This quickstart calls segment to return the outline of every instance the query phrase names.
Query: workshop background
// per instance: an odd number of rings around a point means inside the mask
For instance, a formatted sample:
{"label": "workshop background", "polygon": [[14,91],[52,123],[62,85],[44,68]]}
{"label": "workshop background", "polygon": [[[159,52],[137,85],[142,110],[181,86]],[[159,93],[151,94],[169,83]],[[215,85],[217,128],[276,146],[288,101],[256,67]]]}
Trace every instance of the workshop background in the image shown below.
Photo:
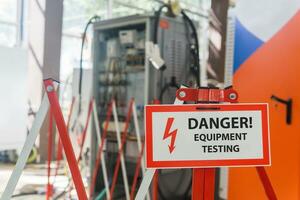
{"label": "workshop background", "polygon": [[[291,200],[300,200],[300,155],[299,142],[300,120],[300,84],[296,83],[300,76],[300,0],[175,0],[169,1],[149,0],[0,0],[0,114],[0,199],[79,199],[68,166],[75,165],[79,168],[88,199],[111,199],[133,199],[138,190],[146,171],[143,157],[144,139],[144,105],[157,103],[174,104],[176,90],[181,86],[223,88],[231,86],[237,91],[240,103],[269,103],[271,156],[272,165],[265,167],[271,184],[278,199]],[[256,200],[273,199],[268,197],[255,167],[219,168],[215,180],[215,199],[244,200]],[[192,199],[192,169],[173,169],[171,170],[158,170],[145,199],[161,200]],[[52,79],[59,82],[57,91],[60,105],[77,162],[68,165],[52,113],[48,111],[45,119],[37,119],[39,110],[43,107],[44,79]],[[18,178],[18,185],[9,184],[9,180],[24,146],[28,146],[31,141],[33,146],[28,157],[22,157],[26,164],[21,176],[11,178],[12,183]],[[37,137],[29,141],[32,128],[36,121],[43,121]],[[120,171],[114,171],[121,161]]]}

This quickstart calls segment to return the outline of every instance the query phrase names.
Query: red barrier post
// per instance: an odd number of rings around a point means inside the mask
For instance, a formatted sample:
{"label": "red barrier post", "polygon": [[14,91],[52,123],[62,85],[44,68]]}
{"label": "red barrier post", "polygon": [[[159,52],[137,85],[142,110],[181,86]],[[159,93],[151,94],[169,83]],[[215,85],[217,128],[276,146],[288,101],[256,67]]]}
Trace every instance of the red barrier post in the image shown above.
{"label": "red barrier post", "polygon": [[262,183],[266,194],[269,200],[277,200],[277,198],[275,192],[273,188],[270,180],[268,176],[264,167],[256,167],[257,172]]}
{"label": "red barrier post", "polygon": [[192,199],[195,200],[203,200],[204,198],[204,169],[199,168],[197,169],[193,169],[192,184]]}
{"label": "red barrier post", "polygon": [[51,198],[52,194],[52,190],[53,188],[51,182],[50,184],[51,168],[52,151],[52,147],[53,141],[52,143],[53,137],[53,122],[52,113],[50,109],[49,114],[49,118],[48,135],[48,153],[47,158],[48,156],[47,167],[47,187],[46,196],[46,200],[49,200]]}
{"label": "red barrier post", "polygon": [[65,153],[75,186],[79,200],[88,200],[85,189],[76,159],[71,142],[70,138],[69,137],[67,127],[65,123],[61,109],[59,103],[57,95],[55,91],[52,79],[45,79],[44,82],[45,89],[49,100],[51,110],[53,114],[53,116],[55,120]]}
{"label": "red barrier post", "polygon": [[[58,174],[58,171],[60,166],[60,162],[62,159],[62,147],[63,149],[60,137],[58,136],[57,150],[56,159],[57,160],[56,163],[56,167],[54,177],[55,179]],[[75,101],[75,97],[73,97],[72,100],[69,113],[68,115],[67,124],[67,130],[69,130],[71,117],[73,112],[73,109]]]}
{"label": "red barrier post", "polygon": [[152,199],[154,200],[158,200],[158,181],[159,175],[158,170],[156,170],[152,181]]}

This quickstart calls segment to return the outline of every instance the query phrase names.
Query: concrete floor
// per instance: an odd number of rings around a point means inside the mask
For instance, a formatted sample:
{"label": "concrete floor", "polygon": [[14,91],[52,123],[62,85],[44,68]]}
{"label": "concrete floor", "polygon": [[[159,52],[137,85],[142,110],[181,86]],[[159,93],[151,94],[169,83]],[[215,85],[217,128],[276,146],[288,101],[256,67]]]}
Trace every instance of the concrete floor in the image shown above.
{"label": "concrete floor", "polygon": [[[28,165],[22,174],[17,185],[14,195],[22,193],[27,193],[36,192],[39,194],[31,195],[26,195],[17,197],[13,197],[12,199],[35,200],[45,199],[45,195],[47,180],[47,170],[45,165],[33,164],[35,165]],[[11,174],[14,167],[14,165],[0,164],[0,197],[3,192]],[[57,176],[54,183],[54,187],[56,192],[55,194],[61,193],[68,185],[68,177],[64,175],[64,168],[59,169],[59,176]],[[52,184],[55,176],[50,177],[51,182]],[[55,165],[53,166],[52,174],[54,172]],[[65,198],[60,198],[63,199]]]}

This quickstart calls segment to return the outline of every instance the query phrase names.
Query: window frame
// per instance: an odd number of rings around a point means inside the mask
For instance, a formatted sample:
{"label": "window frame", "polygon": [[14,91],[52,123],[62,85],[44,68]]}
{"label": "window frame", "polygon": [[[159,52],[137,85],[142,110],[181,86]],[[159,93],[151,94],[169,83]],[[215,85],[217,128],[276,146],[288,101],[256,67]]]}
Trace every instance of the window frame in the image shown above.
{"label": "window frame", "polygon": [[[16,13],[15,20],[13,21],[2,19],[0,19],[0,25],[8,26],[9,27],[13,27],[15,30],[15,40],[14,44],[11,45],[12,47],[21,46],[23,45],[24,39],[24,16],[25,0],[16,0],[16,5],[15,10],[16,8]],[[0,45],[7,46],[11,46],[9,45],[2,44]]]}

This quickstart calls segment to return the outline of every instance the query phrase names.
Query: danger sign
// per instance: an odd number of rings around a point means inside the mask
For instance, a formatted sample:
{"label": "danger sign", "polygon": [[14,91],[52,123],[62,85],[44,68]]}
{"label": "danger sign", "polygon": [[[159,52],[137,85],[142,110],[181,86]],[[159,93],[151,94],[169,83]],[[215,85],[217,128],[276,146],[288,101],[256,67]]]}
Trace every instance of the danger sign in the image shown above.
{"label": "danger sign", "polygon": [[209,167],[229,166],[270,165],[269,133],[268,116],[268,104],[197,104],[193,105],[149,105],[145,107],[146,129],[146,146],[147,168],[178,168]]}

